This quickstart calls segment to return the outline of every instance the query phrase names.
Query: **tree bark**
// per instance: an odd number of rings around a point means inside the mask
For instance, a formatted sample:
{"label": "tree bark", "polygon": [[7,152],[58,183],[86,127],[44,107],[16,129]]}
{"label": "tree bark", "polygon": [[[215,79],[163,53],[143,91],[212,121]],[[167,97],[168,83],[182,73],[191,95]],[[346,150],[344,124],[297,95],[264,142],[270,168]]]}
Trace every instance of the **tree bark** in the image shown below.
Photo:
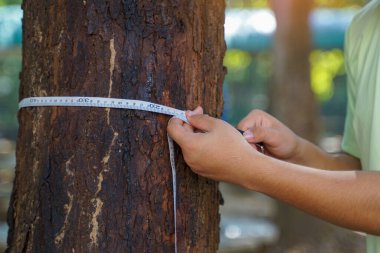
{"label": "tree bark", "polygon": [[[147,112],[112,109],[73,107],[39,107],[22,109],[19,113],[19,132],[17,144],[16,178],[8,215],[9,231],[7,252],[174,252],[173,191],[166,132],[167,116]],[[225,71],[222,63],[225,50],[224,33],[224,0],[193,0],[187,1],[165,0],[156,1],[140,0],[37,1],[23,0],[23,66],[21,77],[20,99],[33,96],[91,96],[139,99],[184,109],[202,105],[208,114],[218,117],[222,111],[222,82]],[[221,198],[217,183],[197,176],[186,165],[177,147],[176,151],[178,204],[177,217],[178,252],[216,252],[219,238],[219,205]]]}

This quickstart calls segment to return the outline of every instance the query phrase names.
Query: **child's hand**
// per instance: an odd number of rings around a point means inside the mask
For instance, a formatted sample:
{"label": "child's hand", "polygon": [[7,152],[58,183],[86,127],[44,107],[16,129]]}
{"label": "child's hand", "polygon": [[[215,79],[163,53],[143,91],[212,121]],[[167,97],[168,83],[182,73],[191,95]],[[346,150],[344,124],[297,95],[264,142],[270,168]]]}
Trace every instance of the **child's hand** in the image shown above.
{"label": "child's hand", "polygon": [[276,158],[291,161],[296,158],[298,153],[297,149],[299,145],[300,138],[296,135],[287,127],[282,123],[272,116],[260,110],[253,110],[237,125],[238,129],[245,131],[243,135],[250,144],[255,144],[263,141],[266,153]]}
{"label": "child's hand", "polygon": [[255,155],[262,155],[254,151],[239,132],[235,128],[223,121],[203,114],[203,109],[199,107],[195,110],[186,114],[191,125],[185,123],[179,119],[173,118],[169,121],[168,128],[168,133],[181,147],[186,162],[191,167],[193,171],[202,176],[221,181],[226,181],[238,184],[242,184],[246,178],[243,168],[243,163],[247,163]]}

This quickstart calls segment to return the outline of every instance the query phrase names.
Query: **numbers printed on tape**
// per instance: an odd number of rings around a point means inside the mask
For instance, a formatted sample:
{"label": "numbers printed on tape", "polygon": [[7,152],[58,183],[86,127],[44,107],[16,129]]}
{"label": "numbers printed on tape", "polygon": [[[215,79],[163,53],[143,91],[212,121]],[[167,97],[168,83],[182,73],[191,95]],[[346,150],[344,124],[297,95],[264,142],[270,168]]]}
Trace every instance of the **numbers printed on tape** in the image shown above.
{"label": "numbers printed on tape", "polygon": [[[139,100],[121,99],[114,98],[92,97],[80,97],[56,96],[54,97],[31,97],[22,99],[19,104],[19,108],[47,106],[67,106],[71,107],[75,106],[80,107],[95,107],[110,108],[127,109],[148,111],[158,113],[174,116],[188,123],[185,113],[185,111],[162,105]],[[177,209],[177,202],[176,195],[177,197],[176,182],[176,170],[175,165],[173,140],[168,135],[168,141],[172,176],[173,196],[174,220],[174,231],[175,249],[175,253],[178,253],[177,238],[177,221],[176,217]]]}
{"label": "numbers printed on tape", "polygon": [[29,107],[48,106],[71,106],[94,107],[112,108],[127,109],[140,110],[147,111],[169,115],[174,116],[186,122],[188,122],[184,111],[180,110],[170,107],[140,100],[122,99],[113,98],[93,97],[63,97],[33,97],[22,99],[19,104],[19,108]]}

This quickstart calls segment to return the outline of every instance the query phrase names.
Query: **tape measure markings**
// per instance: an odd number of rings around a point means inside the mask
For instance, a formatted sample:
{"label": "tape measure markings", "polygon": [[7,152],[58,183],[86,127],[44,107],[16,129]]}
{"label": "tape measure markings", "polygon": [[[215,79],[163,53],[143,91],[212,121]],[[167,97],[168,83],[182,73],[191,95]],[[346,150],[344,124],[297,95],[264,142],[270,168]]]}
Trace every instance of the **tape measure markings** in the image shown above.
{"label": "tape measure markings", "polygon": [[170,107],[154,103],[144,101],[140,100],[122,99],[113,98],[93,97],[29,97],[21,100],[19,104],[19,108],[29,107],[48,106],[58,106],[81,107],[93,107],[110,108],[127,109],[147,111],[169,115],[174,116],[188,123],[186,116],[184,111]]}

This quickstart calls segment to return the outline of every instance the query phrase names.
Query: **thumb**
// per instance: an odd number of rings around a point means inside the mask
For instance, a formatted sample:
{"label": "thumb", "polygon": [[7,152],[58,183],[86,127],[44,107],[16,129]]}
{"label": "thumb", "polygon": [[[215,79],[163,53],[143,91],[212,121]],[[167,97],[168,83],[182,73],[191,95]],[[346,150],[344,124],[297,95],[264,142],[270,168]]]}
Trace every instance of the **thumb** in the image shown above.
{"label": "thumb", "polygon": [[197,106],[193,111],[189,111],[190,115],[192,115],[203,114],[203,108],[201,106]]}
{"label": "thumb", "polygon": [[189,136],[190,132],[185,128],[183,124],[184,124],[182,120],[178,119],[179,118],[172,117],[169,121],[167,126],[167,130],[168,134],[175,142],[181,146],[186,143],[187,140]]}
{"label": "thumb", "polygon": [[205,132],[207,132],[211,131],[216,123],[217,119],[214,118],[209,116],[210,115],[203,114],[191,115],[191,113],[187,111],[187,115],[186,115],[188,119],[190,124],[195,128]]}
{"label": "thumb", "polygon": [[245,138],[249,143],[268,142],[269,137],[273,134],[274,134],[272,129],[265,127],[257,126],[253,128],[250,128],[243,133],[243,135]]}

